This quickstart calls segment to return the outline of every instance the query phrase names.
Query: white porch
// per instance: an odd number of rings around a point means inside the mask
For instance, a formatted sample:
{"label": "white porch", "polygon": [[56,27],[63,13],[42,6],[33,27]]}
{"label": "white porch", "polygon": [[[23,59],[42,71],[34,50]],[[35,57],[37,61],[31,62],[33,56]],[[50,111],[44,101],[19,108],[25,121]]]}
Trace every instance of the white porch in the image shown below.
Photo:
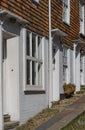
{"label": "white porch", "polygon": [[[80,64],[80,56],[81,56],[81,53],[80,50],[83,49],[81,48],[81,44],[85,44],[85,42],[83,42],[81,39],[76,39],[72,41],[74,42],[74,58],[73,58],[74,74],[73,74],[73,77],[74,77],[74,83],[76,85],[76,93],[77,91],[80,91],[80,88],[82,84],[81,83],[83,83],[83,84],[85,83],[85,76],[84,76],[84,73],[85,73],[85,67],[84,66],[85,66],[84,57],[83,57],[83,68],[82,69],[83,69],[82,75],[81,75],[81,64]],[[81,77],[82,76],[82,77]]]}
{"label": "white porch", "polygon": [[19,26],[23,24],[27,22],[26,21],[16,15],[13,14],[6,10],[0,10],[0,130],[4,130],[4,122],[3,115],[7,114],[11,116],[11,120],[18,120],[19,122],[19,47],[20,39],[19,41],[21,26]]}

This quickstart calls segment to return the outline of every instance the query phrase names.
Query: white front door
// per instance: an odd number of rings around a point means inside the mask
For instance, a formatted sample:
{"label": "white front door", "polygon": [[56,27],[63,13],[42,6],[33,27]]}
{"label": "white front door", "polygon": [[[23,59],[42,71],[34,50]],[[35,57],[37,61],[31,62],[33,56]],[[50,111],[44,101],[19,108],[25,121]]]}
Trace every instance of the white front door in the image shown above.
{"label": "white front door", "polygon": [[8,114],[10,115],[12,120],[19,120],[19,38],[18,36],[14,36],[14,37],[11,35],[7,33],[7,34],[4,35],[3,44],[3,114]]}
{"label": "white front door", "polygon": [[6,44],[6,40],[4,38],[3,43],[3,114],[7,114],[8,113],[7,110],[7,106],[6,101],[7,97],[6,90],[6,60],[7,56],[6,51],[7,53]]}

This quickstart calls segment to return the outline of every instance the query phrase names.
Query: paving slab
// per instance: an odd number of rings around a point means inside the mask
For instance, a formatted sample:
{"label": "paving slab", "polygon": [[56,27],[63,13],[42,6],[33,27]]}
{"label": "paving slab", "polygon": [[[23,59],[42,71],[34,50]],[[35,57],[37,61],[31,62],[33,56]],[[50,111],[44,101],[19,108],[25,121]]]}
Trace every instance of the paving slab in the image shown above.
{"label": "paving slab", "polygon": [[63,112],[58,113],[53,117],[46,122],[42,124],[42,125],[35,129],[36,130],[60,130],[68,124],[73,120],[76,118],[85,111],[85,95],[84,95],[81,97],[76,101],[72,104],[67,107],[66,110],[61,111]]}

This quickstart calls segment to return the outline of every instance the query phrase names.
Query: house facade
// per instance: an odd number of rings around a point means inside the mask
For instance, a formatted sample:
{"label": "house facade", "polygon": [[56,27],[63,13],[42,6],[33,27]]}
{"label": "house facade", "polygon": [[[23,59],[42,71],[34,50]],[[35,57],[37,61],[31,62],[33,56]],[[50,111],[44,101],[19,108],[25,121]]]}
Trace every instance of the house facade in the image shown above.
{"label": "house facade", "polygon": [[[4,116],[9,115],[12,121],[18,120],[22,124],[45,108],[47,108],[52,101],[60,100],[60,97],[63,93],[63,89],[62,87],[64,83],[74,83],[76,86],[76,91],[80,91],[80,85],[85,85],[85,58],[84,54],[85,50],[85,46],[84,23],[85,25],[84,16],[85,18],[84,11],[84,0],[78,1],[80,0],[57,0],[59,1],[54,0],[50,1],[51,3],[51,14],[49,14],[49,1],[43,0],[45,1],[39,0],[29,0],[25,1],[17,0],[10,1],[5,0],[1,0],[0,3],[0,116],[0,129],[3,130],[4,128]],[[49,17],[51,21],[51,46],[52,44],[51,52],[49,52]],[[52,55],[52,64],[50,58],[49,53],[53,54]],[[52,68],[49,69],[49,64],[50,63]],[[49,74],[52,78],[50,82]],[[48,87],[51,86],[53,87]]]}
{"label": "house facade", "polygon": [[16,120],[22,123],[26,122],[28,118],[30,118],[37,114],[39,112],[48,107],[48,36],[48,2],[40,1],[38,4],[38,1],[23,1],[19,0],[17,1],[13,0],[13,1],[2,0],[1,2],[0,0],[0,55],[0,87],[0,130],[2,130],[4,126],[4,122],[3,115],[10,115],[10,117],[12,121],[16,121]]}
{"label": "house facade", "polygon": [[61,95],[63,94],[63,87],[62,87],[64,83],[72,83],[76,85],[76,91],[80,91],[80,86],[85,84],[85,6],[85,1],[77,0],[74,1],[70,0],[62,0],[55,2],[57,1],[53,0],[51,6],[52,4],[51,10],[52,8],[52,24],[51,22],[52,27],[51,34],[52,32],[53,56],[53,100],[59,100]]}

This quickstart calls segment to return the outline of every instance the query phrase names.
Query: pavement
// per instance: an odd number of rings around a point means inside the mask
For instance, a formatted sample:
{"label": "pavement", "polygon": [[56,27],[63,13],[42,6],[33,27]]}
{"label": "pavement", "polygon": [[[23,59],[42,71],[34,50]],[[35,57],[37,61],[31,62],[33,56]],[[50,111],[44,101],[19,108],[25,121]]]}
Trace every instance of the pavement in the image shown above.
{"label": "pavement", "polygon": [[34,130],[60,130],[68,124],[73,120],[83,113],[85,110],[85,94],[77,100],[72,104],[67,107],[68,108],[58,113],[53,117],[46,122],[41,125],[37,128]]}

